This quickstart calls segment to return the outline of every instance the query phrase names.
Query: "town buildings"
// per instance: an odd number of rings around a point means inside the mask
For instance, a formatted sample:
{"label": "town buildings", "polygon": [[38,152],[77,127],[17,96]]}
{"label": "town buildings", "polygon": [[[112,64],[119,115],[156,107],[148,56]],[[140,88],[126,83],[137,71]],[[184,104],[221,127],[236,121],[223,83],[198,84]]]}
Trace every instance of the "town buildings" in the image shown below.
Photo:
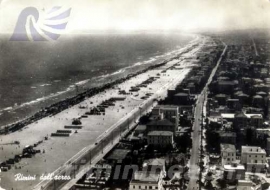
{"label": "town buildings", "polygon": [[241,180],[245,179],[245,169],[244,165],[242,165],[234,163],[235,164],[231,164],[225,165],[223,166],[224,170],[223,175],[223,179],[230,181]]}
{"label": "town buildings", "polygon": [[245,165],[246,165],[247,172],[248,171],[254,171],[254,170],[259,172],[264,170],[266,166],[266,151],[260,147],[250,146],[242,146],[241,157],[241,163]]}
{"label": "town buildings", "polygon": [[154,120],[161,118],[164,118],[175,124],[175,130],[177,130],[179,123],[179,110],[178,106],[172,105],[159,105],[155,107],[154,107],[152,111],[152,117],[150,117]]}
{"label": "town buildings", "polygon": [[162,190],[163,188],[162,183],[163,185],[163,179],[165,176],[165,160],[163,159],[152,159],[144,162],[142,170],[139,170],[135,172],[131,181],[130,180],[129,190],[154,189]]}
{"label": "town buildings", "polygon": [[221,144],[221,151],[222,165],[226,165],[234,163],[236,160],[236,150],[235,145],[231,144]]}
{"label": "town buildings", "polygon": [[162,147],[164,148],[172,146],[174,142],[173,137],[173,132],[169,131],[150,131],[147,135],[147,139],[148,145],[153,145],[155,147]]}

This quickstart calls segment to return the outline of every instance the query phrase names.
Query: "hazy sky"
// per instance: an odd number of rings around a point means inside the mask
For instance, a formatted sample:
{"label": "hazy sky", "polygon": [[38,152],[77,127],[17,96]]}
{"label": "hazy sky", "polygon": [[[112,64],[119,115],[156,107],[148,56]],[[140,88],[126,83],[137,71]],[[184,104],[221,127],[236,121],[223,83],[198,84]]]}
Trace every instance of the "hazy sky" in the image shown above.
{"label": "hazy sky", "polygon": [[35,7],[41,11],[49,9],[54,6],[62,6],[71,7],[72,10],[66,32],[72,33],[91,32],[91,30],[153,30],[157,29],[162,30],[178,29],[188,31],[198,29],[208,30],[217,29],[232,29],[255,28],[262,28],[270,27],[270,0],[0,0],[0,32],[5,33],[12,33],[16,24],[18,16],[23,9],[30,6]]}

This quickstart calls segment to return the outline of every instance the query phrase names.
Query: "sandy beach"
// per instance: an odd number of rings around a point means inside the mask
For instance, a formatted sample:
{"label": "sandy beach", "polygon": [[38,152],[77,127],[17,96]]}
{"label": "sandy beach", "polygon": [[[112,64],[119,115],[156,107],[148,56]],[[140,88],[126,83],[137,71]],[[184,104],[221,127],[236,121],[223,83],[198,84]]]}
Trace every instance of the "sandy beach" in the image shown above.
{"label": "sandy beach", "polygon": [[[191,68],[192,60],[200,50],[206,38],[201,38],[196,40],[199,46],[177,58],[169,62],[164,66],[139,75],[129,80],[110,89],[96,95],[52,117],[47,117],[29,125],[22,130],[6,135],[0,136],[0,162],[4,162],[18,154],[21,154],[24,147],[42,141],[44,141],[35,148],[42,151],[31,158],[23,158],[20,162],[15,164],[16,168],[22,168],[17,170],[13,166],[9,171],[1,173],[2,179],[0,183],[3,188],[17,190],[31,189],[40,182],[39,177],[43,174],[50,173],[54,171],[83,149],[90,145],[94,146],[95,142],[112,126],[143,103],[149,100],[140,99],[148,93],[153,93],[152,97],[161,98],[167,95],[167,89],[182,81]],[[129,91],[131,87],[140,84],[149,78],[158,76],[159,73],[160,77],[146,87],[125,96],[125,100],[121,101],[116,101],[114,106],[106,107],[106,115],[90,115],[86,118],[81,119],[83,128],[78,130],[78,133],[74,133],[74,129],[69,137],[51,137],[51,134],[59,130],[63,130],[65,125],[71,125],[73,119],[83,115],[92,108],[98,105],[103,101],[107,100],[113,97],[124,96],[119,94],[119,89]],[[15,181],[14,175],[21,173],[25,175],[36,175],[37,180],[27,181]],[[169,70],[165,73],[161,72],[175,64],[182,68]],[[18,140],[21,144],[8,144],[13,142]],[[48,136],[48,140],[43,139]]]}

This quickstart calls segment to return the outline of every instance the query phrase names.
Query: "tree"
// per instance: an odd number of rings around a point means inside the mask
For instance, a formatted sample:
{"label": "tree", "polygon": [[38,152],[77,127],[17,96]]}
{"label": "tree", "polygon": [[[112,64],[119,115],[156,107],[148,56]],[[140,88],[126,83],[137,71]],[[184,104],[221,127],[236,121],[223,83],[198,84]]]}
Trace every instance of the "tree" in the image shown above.
{"label": "tree", "polygon": [[148,113],[147,115],[143,115],[139,120],[140,124],[147,124],[150,120],[150,116]]}
{"label": "tree", "polygon": [[247,128],[246,131],[246,144],[251,145],[256,145],[254,144],[256,137],[256,132],[254,128]]}
{"label": "tree", "polygon": [[206,136],[207,148],[209,152],[218,153],[220,153],[220,137],[218,133],[214,131],[208,130],[206,132]]}
{"label": "tree", "polygon": [[175,141],[177,148],[181,149],[180,150],[180,151],[185,153],[189,147],[190,148],[192,145],[192,140],[190,134],[186,134],[179,136],[175,137]]}

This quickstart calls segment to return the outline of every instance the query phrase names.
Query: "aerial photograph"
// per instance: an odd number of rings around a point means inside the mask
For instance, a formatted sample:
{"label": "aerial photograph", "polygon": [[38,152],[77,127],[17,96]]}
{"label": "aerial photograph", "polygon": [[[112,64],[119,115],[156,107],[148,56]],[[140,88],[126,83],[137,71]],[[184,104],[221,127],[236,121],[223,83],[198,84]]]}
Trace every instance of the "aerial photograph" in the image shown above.
{"label": "aerial photograph", "polygon": [[0,0],[0,190],[212,190],[270,190],[270,0],[72,0]]}

